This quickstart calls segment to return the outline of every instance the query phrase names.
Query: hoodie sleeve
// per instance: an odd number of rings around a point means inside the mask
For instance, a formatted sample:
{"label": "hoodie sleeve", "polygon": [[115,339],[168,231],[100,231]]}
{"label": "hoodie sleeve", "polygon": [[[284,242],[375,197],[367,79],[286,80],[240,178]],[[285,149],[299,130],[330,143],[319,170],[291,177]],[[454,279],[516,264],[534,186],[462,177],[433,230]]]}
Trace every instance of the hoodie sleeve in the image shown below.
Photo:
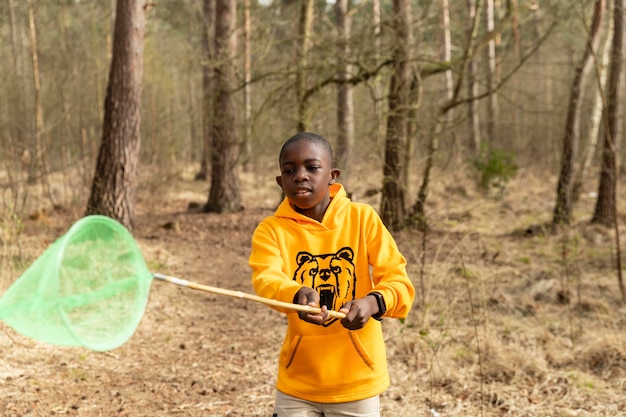
{"label": "hoodie sleeve", "polygon": [[[292,303],[295,295],[301,286],[290,278],[284,271],[284,267],[285,263],[278,242],[277,235],[271,226],[266,221],[262,221],[253,233],[251,254],[249,258],[249,264],[252,269],[252,284],[255,291],[259,296],[284,302]],[[271,305],[271,308],[286,313],[293,311]]]}
{"label": "hoodie sleeve", "polygon": [[376,212],[372,209],[369,214],[366,229],[369,262],[372,268],[373,291],[378,292],[383,296],[387,309],[383,317],[403,318],[407,316],[413,304],[415,293],[415,289],[406,271],[406,260],[400,252],[394,239]]}

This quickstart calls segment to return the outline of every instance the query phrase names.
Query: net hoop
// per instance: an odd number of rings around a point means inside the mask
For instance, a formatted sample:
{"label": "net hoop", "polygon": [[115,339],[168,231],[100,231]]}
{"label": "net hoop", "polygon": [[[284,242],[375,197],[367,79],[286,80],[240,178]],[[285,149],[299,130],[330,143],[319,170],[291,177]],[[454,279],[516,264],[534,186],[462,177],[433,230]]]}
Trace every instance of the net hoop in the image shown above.
{"label": "net hoop", "polygon": [[132,235],[123,225],[110,217],[99,215],[91,215],[82,218],[72,225],[65,234],[52,244],[11,286],[0,299],[0,318],[18,332],[34,339],[61,346],[82,346],[95,351],[113,350],[123,344],[133,335],[141,320],[148,301],[152,276]]}

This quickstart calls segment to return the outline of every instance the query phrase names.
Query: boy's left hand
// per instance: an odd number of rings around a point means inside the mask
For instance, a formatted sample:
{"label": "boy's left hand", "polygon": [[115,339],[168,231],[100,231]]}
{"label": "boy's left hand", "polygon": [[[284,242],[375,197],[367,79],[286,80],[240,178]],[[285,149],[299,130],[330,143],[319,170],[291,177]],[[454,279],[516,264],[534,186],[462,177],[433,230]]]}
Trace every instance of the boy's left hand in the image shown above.
{"label": "boy's left hand", "polygon": [[341,324],[346,328],[350,330],[355,330],[363,328],[372,315],[378,314],[378,305],[376,299],[372,296],[367,296],[365,297],[351,301],[345,304],[339,311],[345,313],[346,317],[341,320]]}
{"label": "boy's left hand", "polygon": [[[313,307],[319,307],[319,300],[320,302],[319,294],[314,289],[304,286],[295,294],[293,302],[297,304],[306,305]],[[327,307],[322,305],[320,313],[298,312],[299,318],[313,324],[322,325],[329,317]]]}

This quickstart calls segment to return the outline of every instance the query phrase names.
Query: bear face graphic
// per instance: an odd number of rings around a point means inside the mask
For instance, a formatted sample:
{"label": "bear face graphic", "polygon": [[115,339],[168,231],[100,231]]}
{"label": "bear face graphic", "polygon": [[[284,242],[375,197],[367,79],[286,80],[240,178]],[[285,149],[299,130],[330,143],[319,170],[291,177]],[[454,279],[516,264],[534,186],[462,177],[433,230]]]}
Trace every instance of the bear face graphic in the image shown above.
{"label": "bear face graphic", "polygon": [[[338,310],[348,301],[354,300],[355,296],[356,279],[353,258],[354,254],[352,248],[344,247],[335,253],[316,255],[302,251],[297,254],[296,259],[298,266],[293,276],[293,280],[314,289],[320,294],[320,306],[324,305],[330,310]],[[332,320],[324,323],[325,327],[336,320]]]}

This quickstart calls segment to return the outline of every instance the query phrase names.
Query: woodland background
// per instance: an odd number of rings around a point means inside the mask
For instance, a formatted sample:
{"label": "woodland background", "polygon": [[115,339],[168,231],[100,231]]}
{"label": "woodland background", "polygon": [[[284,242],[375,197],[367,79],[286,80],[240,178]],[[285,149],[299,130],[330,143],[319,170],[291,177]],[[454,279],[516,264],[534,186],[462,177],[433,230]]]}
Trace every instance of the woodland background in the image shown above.
{"label": "woodland background", "polygon": [[[623,68],[615,65],[615,7],[623,13],[623,1],[444,1],[343,2],[352,21],[347,50],[335,3],[312,1],[178,1],[7,0],[0,5],[0,89],[0,159],[2,262],[0,281],[4,290],[50,242],[91,209],[118,217],[132,228],[152,267],[184,275],[202,272],[206,251],[197,241],[213,243],[214,276],[225,277],[235,263],[239,281],[217,278],[217,284],[249,290],[245,268],[247,243],[255,222],[272,211],[281,196],[273,187],[279,147],[286,138],[303,129],[323,134],[334,145],[345,182],[354,199],[377,207],[411,262],[410,275],[418,290],[415,308],[406,322],[386,325],[392,376],[398,383],[383,397],[383,410],[393,415],[621,415],[626,394],[626,353],[620,239],[624,216],[620,209],[625,151],[620,144],[623,116]],[[161,311],[149,311],[137,337],[119,353],[103,356],[34,345],[3,328],[3,406],[15,415],[165,415],[266,415],[271,405],[271,386],[263,384],[273,376],[273,341],[265,339],[283,324],[275,318],[247,330],[247,338],[232,335],[232,328],[254,322],[259,310],[248,306],[233,318],[221,313],[213,332],[230,336],[206,340],[195,328],[193,315],[205,298],[195,297],[184,306],[175,290],[156,288],[153,302]],[[139,11],[145,12],[140,89],[122,89],[121,101],[108,100],[116,50],[116,19],[127,10],[130,24]],[[229,364],[251,372],[246,378],[223,371],[230,352],[256,350],[253,372],[248,361]],[[93,191],[101,170],[131,175],[108,190]],[[159,348],[181,361],[175,376],[150,371],[160,366]],[[572,162],[565,182],[568,216],[557,219],[564,160]],[[202,396],[196,399],[197,377],[186,373],[199,362],[215,382],[202,382]],[[598,212],[603,172],[610,177],[608,217]],[[107,102],[140,105],[119,119],[107,117]],[[125,157],[101,167],[97,162],[107,142]],[[111,135],[128,117],[136,122],[137,133]],[[227,60],[214,54],[221,33],[230,40]],[[203,341],[191,360],[180,354],[194,337]],[[122,196],[94,205],[94,193]],[[181,319],[181,328],[168,327],[163,314]],[[598,10],[602,11],[596,43],[591,36]],[[583,71],[586,45],[595,59]],[[122,212],[105,204],[112,200],[125,202]],[[605,170],[607,148],[615,165]],[[211,12],[221,32],[206,22]],[[228,75],[216,88],[215,74]],[[226,107],[232,111],[228,118],[219,115]],[[114,369],[135,369],[133,376]],[[347,85],[353,98],[345,105]],[[120,387],[109,392],[102,385]]]}
{"label": "woodland background", "polygon": [[[345,185],[357,195],[365,192],[350,175],[352,165],[365,165],[381,175],[382,202],[392,201],[398,216],[382,206],[381,214],[390,228],[403,222],[409,208],[426,197],[431,166],[444,169],[451,164],[468,164],[484,187],[503,184],[519,167],[557,174],[564,160],[570,160],[571,182],[598,175],[604,144],[603,102],[608,107],[607,67],[611,62],[612,4],[601,1],[487,1],[451,2],[443,1],[354,3],[342,13],[352,21],[340,31],[334,4],[313,1],[254,3],[218,2],[206,1],[164,1],[137,6],[136,2],[50,1],[6,1],[1,6],[3,97],[0,115],[4,187],[15,212],[23,211],[23,181],[39,182],[52,206],[80,201],[93,182],[98,150],[102,143],[116,142],[140,161],[122,162],[134,178],[141,163],[142,185],[176,172],[181,165],[197,164],[200,178],[212,178],[212,188],[231,187],[222,193],[237,195],[237,170],[261,172],[280,144],[298,130],[318,131],[333,143]],[[133,82],[139,87],[121,91],[117,103],[128,103],[131,91],[139,108],[117,117],[136,119],[137,132],[113,134],[104,120],[112,53],[123,48],[112,45],[116,8],[131,17],[132,6],[146,14],[143,58]],[[600,15],[593,59],[577,84],[572,84],[582,64],[596,14]],[[618,146],[623,109],[615,107],[616,132],[610,132],[616,160],[623,161],[625,152]],[[48,174],[64,174],[63,188],[52,190],[46,185]],[[216,211],[238,210],[238,201],[215,206]],[[573,152],[565,156],[563,143],[573,141]],[[572,101],[576,107],[575,120],[567,119]],[[124,184],[132,201],[136,184]],[[223,29],[218,35],[214,23],[227,21]],[[617,80],[624,75],[618,67]]]}

